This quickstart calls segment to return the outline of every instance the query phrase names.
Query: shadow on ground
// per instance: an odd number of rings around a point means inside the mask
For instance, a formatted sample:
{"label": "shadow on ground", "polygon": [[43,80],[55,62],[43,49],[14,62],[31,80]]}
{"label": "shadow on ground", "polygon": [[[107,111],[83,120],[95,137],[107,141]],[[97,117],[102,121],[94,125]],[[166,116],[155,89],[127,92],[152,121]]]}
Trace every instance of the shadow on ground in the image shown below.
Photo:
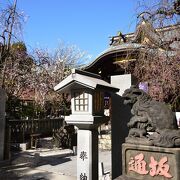
{"label": "shadow on ground", "polygon": [[[69,153],[61,152],[63,153],[59,154],[58,155],[59,151],[41,151],[23,152],[14,154],[11,161],[11,164],[27,163],[27,165],[31,167],[35,167],[49,164],[49,165],[53,166],[64,163],[72,160],[68,157],[72,156],[72,154],[70,150],[66,150],[70,152]],[[50,155],[47,153],[51,152],[51,154]]]}
{"label": "shadow on ground", "polygon": [[14,152],[13,151],[10,165],[7,165],[0,168],[0,179],[3,180],[18,180],[45,180],[54,179],[54,175],[53,172],[49,172],[44,170],[38,169],[38,167],[45,165],[55,166],[58,165],[71,161],[70,155],[73,153],[69,150],[65,150],[70,153],[63,152],[63,150],[58,150],[54,151],[50,150],[43,150],[45,151],[39,150],[31,150],[33,151],[18,152]]}

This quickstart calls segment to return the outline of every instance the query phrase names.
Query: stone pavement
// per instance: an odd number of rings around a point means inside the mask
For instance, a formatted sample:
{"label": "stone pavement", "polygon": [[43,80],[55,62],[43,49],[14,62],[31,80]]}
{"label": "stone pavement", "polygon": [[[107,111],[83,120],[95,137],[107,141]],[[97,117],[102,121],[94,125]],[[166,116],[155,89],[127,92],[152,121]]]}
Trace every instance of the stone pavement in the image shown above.
{"label": "stone pavement", "polygon": [[[36,150],[29,150],[22,152],[13,154],[11,165],[5,166],[0,168],[0,179],[3,180],[75,180],[76,178],[76,156],[74,156],[72,150],[66,149],[65,150],[59,149],[50,149],[40,148]],[[111,156],[110,151],[100,151],[99,154],[99,162],[103,162],[105,171],[110,171],[111,167]]]}

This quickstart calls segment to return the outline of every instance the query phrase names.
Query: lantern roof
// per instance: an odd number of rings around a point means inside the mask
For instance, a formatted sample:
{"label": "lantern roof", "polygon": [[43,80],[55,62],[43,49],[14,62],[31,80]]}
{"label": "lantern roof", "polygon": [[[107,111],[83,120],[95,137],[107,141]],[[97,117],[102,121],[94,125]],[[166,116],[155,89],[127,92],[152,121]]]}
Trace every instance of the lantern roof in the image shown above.
{"label": "lantern roof", "polygon": [[103,80],[102,80],[100,76],[89,72],[75,69],[72,69],[72,73],[66,78],[63,80],[53,88],[55,89],[53,90],[57,91],[64,92],[64,93],[69,91],[72,89],[76,89],[85,88],[83,87],[90,89],[96,89],[105,90],[113,92],[118,92],[119,90],[119,89],[114,87],[109,83]]}

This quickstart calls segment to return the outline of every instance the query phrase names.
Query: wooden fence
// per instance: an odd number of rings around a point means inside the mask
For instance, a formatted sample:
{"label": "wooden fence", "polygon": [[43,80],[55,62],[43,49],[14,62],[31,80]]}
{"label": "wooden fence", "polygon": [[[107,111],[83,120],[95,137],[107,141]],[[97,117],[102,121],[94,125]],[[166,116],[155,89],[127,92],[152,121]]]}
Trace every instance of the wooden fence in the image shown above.
{"label": "wooden fence", "polygon": [[26,139],[32,134],[40,134],[43,136],[50,134],[51,134],[56,131],[61,127],[62,127],[64,122],[64,118],[55,118],[51,119],[42,119],[24,120],[7,120],[7,123],[10,128],[11,134],[11,142],[25,142]]}

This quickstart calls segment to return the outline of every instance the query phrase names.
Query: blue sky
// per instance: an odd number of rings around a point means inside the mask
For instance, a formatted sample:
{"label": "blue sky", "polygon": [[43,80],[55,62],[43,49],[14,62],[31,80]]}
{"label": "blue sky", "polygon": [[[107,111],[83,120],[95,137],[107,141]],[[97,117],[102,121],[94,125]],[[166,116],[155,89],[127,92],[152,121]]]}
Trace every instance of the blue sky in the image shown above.
{"label": "blue sky", "polygon": [[119,30],[123,33],[133,32],[135,28],[136,22],[136,15],[135,11],[136,7],[136,0],[18,0],[18,9],[24,11],[28,18],[23,30],[23,39],[30,50],[36,47],[55,49],[60,41],[64,41],[65,43],[74,44],[78,46],[81,50],[85,51],[92,56],[92,60],[96,57],[109,46],[109,36],[116,35]]}

